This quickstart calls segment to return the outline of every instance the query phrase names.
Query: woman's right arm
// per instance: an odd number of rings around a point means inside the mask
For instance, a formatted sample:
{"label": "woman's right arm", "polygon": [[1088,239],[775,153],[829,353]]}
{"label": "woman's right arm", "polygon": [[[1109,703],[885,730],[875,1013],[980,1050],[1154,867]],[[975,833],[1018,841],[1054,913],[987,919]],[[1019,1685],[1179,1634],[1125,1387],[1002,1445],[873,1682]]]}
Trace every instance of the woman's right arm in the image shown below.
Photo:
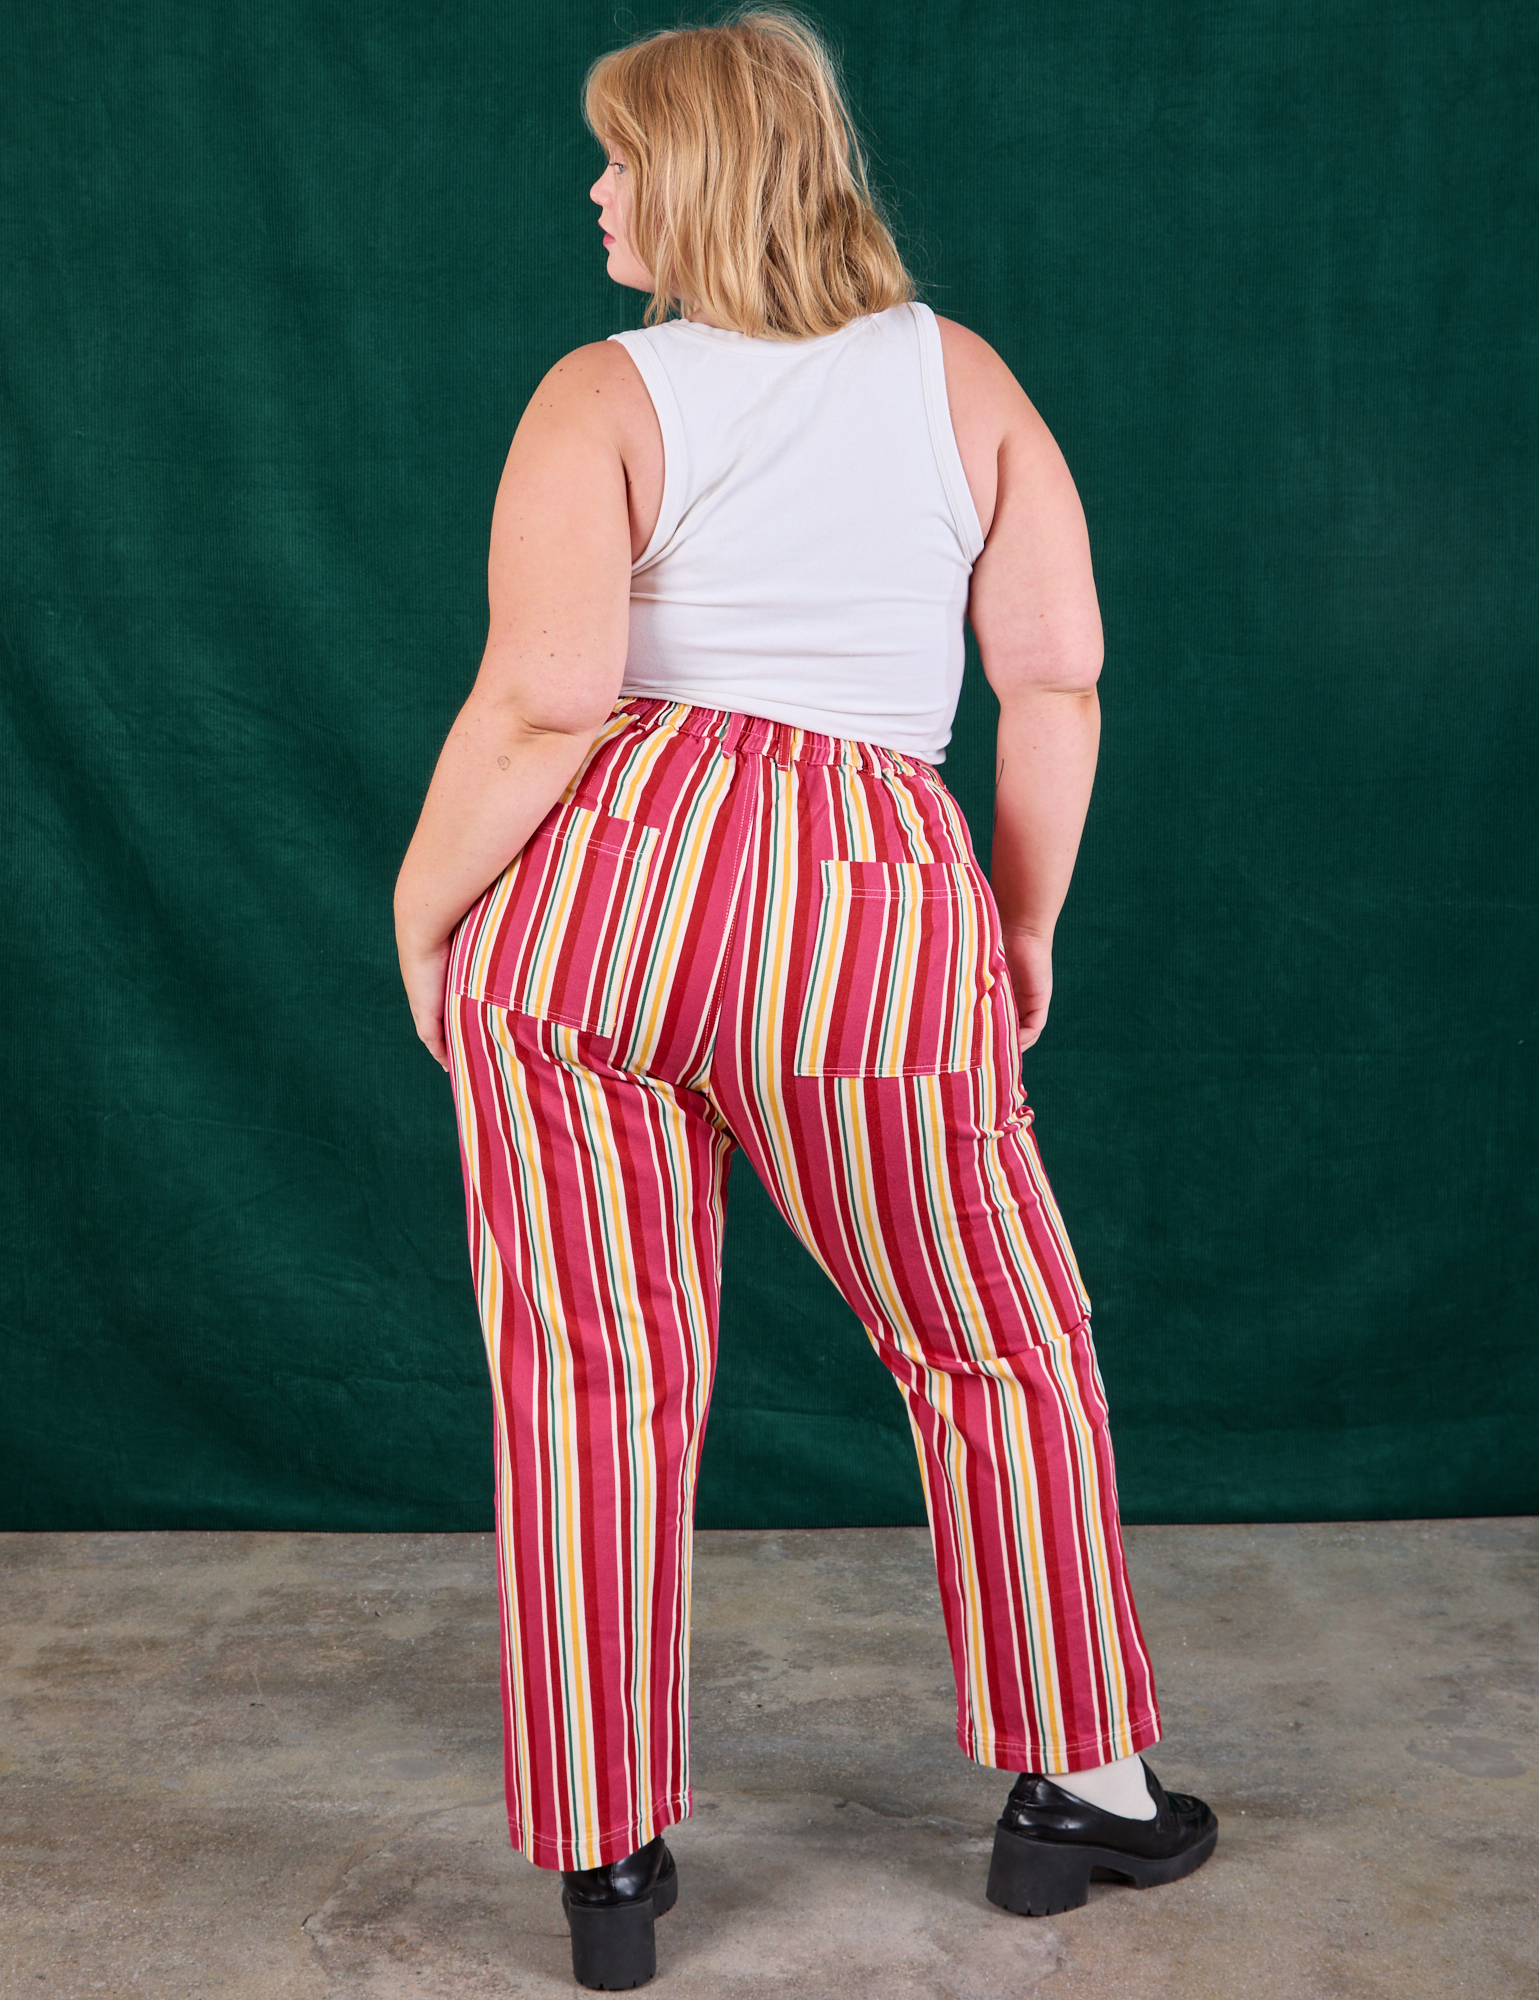
{"label": "woman's right arm", "polygon": [[995,488],[985,548],[973,569],[968,610],[987,680],[1000,702],[991,878],[1020,1019],[1022,1050],[1032,1045],[1043,1030],[1051,994],[1053,930],[1067,893],[1087,811],[1099,745],[1098,678],[1104,652],[1084,511],[1060,450],[1010,371],[985,341],[944,324],[948,383],[959,444],[976,498],[993,472]]}
{"label": "woman's right arm", "polygon": [[523,847],[576,773],[619,693],[626,658],[632,539],[623,444],[634,424],[636,395],[646,395],[630,359],[614,344],[600,343],[572,352],[550,372],[532,398],[513,441],[494,508],[488,578],[491,624],[478,678],[443,747],[395,889],[395,920],[401,971],[419,1036],[442,1067],[449,1067],[443,1027],[444,988],[452,934],[466,911]]}

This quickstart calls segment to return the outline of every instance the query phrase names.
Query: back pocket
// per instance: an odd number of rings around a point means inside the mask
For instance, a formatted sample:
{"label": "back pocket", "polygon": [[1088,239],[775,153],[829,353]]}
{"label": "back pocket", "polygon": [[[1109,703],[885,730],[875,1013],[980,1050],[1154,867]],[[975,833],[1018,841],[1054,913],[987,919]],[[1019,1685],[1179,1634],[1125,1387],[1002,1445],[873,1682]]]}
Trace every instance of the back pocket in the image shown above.
{"label": "back pocket", "polygon": [[456,991],[522,1013],[608,1035],[615,1031],[636,952],[657,830],[577,806],[566,806],[543,827],[465,919],[456,943],[451,979]]}
{"label": "back pocket", "polygon": [[994,925],[988,890],[974,871],[959,863],[907,864],[824,861],[806,995],[792,1070],[799,1075],[866,1077],[929,1075],[969,1069],[977,1062],[985,998],[993,987]]}

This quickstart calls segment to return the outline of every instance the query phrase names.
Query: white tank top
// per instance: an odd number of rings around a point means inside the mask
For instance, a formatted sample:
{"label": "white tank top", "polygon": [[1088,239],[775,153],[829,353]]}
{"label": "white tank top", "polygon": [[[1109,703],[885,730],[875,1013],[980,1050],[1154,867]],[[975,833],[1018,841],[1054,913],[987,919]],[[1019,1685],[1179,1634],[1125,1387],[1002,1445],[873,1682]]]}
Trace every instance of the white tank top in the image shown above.
{"label": "white tank top", "polygon": [[613,336],[631,353],[654,403],[665,451],[664,491],[655,533],[632,569],[629,645],[621,692],[749,713],[830,735],[866,741],[939,764],[949,738],[963,673],[963,625],[970,571],[985,542],[958,453],[948,408],[939,331],[930,308],[916,302],[857,319],[833,334],[797,341],[768,340],[682,321]]}

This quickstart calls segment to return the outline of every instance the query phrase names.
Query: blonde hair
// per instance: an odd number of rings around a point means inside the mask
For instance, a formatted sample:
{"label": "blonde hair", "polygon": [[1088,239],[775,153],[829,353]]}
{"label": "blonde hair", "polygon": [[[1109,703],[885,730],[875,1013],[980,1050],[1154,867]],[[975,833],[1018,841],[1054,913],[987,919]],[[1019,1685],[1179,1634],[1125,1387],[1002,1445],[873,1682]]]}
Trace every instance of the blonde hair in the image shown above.
{"label": "blonde hair", "polygon": [[645,324],[664,321],[676,299],[720,326],[753,336],[790,340],[831,333],[859,317],[914,298],[914,285],[872,197],[858,139],[832,57],[815,31],[789,12],[746,8],[714,26],[662,31],[600,57],[587,74],[583,112],[596,137],[623,159],[630,179],[630,244],[654,280]]}

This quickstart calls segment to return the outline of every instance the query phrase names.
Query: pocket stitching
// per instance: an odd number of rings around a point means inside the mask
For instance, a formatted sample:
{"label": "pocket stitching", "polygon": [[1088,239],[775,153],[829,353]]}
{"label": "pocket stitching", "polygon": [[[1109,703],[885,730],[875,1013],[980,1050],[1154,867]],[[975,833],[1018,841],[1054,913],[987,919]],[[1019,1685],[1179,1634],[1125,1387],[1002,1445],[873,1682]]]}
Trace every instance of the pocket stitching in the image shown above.
{"label": "pocket stitching", "polygon": [[[979,1020],[994,982],[988,964],[988,923],[982,900],[968,893],[970,871],[965,861],[862,863],[832,859],[821,862],[817,942],[792,1067],[792,1075],[853,1080],[964,1074],[976,1066]],[[863,886],[849,871],[855,866],[875,866],[884,869],[939,869],[945,872],[946,886],[928,888],[921,877],[900,904],[899,925],[923,903],[940,901],[959,911],[964,901],[974,916],[972,948],[961,970],[960,986],[974,989],[962,1061],[883,1066],[870,1055],[872,1041],[883,1042],[880,1024],[868,1024],[859,1055],[831,1065],[828,1059],[832,1001],[840,989],[839,976],[847,951],[849,907],[861,901],[895,902],[892,890]],[[845,913],[833,940],[825,934],[826,912],[836,900]]]}
{"label": "pocket stitching", "polygon": [[[584,1016],[575,1006],[530,1005],[531,989],[542,985],[548,990],[560,966],[560,931],[552,927],[543,945],[533,946],[527,933],[517,952],[514,977],[498,982],[471,979],[468,968],[455,980],[457,994],[536,1019],[605,1035],[613,1034],[631,962],[630,954],[622,949],[614,951],[597,1007]],[[595,808],[573,805],[565,827],[541,827],[509,865],[510,872],[539,848],[567,845],[569,866],[579,871],[589,855],[613,862],[609,909],[624,873],[623,897],[636,906],[622,936],[635,928],[635,913],[647,889],[658,838],[658,829],[598,812]],[[481,923],[500,921],[501,913],[491,916],[503,878],[488,893],[491,901]],[[530,929],[549,925],[548,911],[534,916]],[[474,947],[468,957],[480,955]]]}

